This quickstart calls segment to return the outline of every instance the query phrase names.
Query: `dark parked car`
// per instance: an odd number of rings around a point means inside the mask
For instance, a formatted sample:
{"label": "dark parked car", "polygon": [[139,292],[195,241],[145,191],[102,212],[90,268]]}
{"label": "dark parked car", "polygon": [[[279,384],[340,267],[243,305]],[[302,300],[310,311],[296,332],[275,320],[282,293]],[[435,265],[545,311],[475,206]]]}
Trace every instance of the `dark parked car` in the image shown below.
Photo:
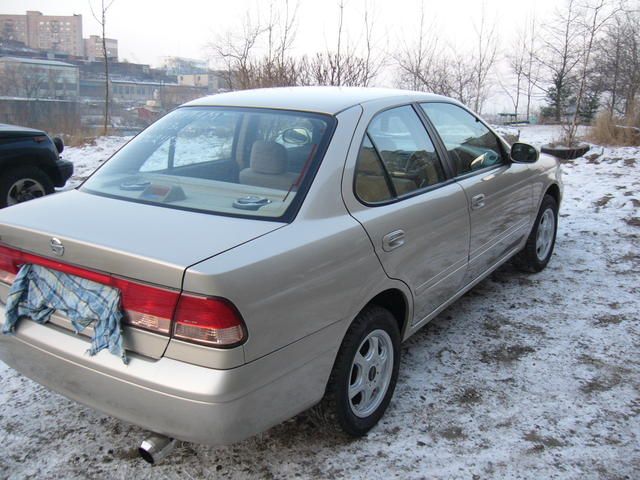
{"label": "dark parked car", "polygon": [[62,140],[56,137],[52,140],[44,131],[14,125],[0,124],[0,208],[12,205],[53,193],[55,187],[62,187],[73,173],[73,163],[60,159],[60,154],[64,148]]}

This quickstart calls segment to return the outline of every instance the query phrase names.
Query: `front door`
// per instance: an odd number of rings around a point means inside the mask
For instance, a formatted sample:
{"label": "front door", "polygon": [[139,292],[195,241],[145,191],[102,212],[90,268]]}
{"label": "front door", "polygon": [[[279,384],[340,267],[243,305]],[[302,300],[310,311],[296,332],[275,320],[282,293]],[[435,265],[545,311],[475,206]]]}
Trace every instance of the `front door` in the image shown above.
{"label": "front door", "polygon": [[471,232],[469,255],[469,266],[465,280],[466,284],[481,275],[511,252],[528,233],[531,222],[533,195],[528,165],[511,163],[502,144],[493,132],[476,117],[462,107],[449,103],[434,102],[421,105],[445,145],[457,183],[464,189],[469,205]]}

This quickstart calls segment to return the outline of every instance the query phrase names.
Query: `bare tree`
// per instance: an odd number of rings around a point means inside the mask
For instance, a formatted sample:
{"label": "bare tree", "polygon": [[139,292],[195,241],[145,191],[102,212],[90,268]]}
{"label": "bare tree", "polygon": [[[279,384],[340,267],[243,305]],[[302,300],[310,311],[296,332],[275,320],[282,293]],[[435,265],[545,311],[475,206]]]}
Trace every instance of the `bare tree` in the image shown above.
{"label": "bare tree", "polygon": [[626,15],[627,19],[626,24],[625,48],[623,49],[622,72],[622,77],[624,81],[624,113],[627,118],[632,118],[638,113],[636,112],[638,91],[640,88],[640,17],[637,9],[634,11],[628,11]]}
{"label": "bare tree", "polygon": [[352,43],[350,39],[343,36],[345,5],[344,0],[338,0],[338,28],[336,36],[335,51],[328,46],[325,51],[303,59],[302,66],[306,68],[307,78],[303,83],[310,84],[341,86],[368,86],[378,73],[384,61],[375,55],[374,38],[373,34],[375,25],[368,3],[366,3],[363,15],[364,27],[364,55],[359,55],[357,45]]}
{"label": "bare tree", "polygon": [[259,22],[257,24],[252,18],[248,11],[245,16],[242,24],[240,33],[236,33],[230,30],[216,38],[211,47],[217,60],[222,61],[224,65],[225,80],[231,89],[246,89],[254,87],[252,59],[253,52],[257,45],[258,40],[262,32]]}
{"label": "bare tree", "polygon": [[541,64],[536,58],[536,54],[538,46],[536,41],[537,37],[537,24],[535,16],[532,16],[528,26],[525,30],[523,36],[526,45],[525,60],[525,64],[523,74],[526,80],[526,117],[529,121],[531,117],[531,106],[534,90],[540,81],[541,69]]}
{"label": "bare tree", "polygon": [[255,79],[254,82],[259,86],[282,86],[295,85],[297,81],[296,63],[289,53],[295,40],[298,4],[291,6],[289,0],[284,0],[284,12],[276,9],[272,0],[269,7],[269,17],[261,35],[266,35],[266,53],[262,57],[254,58],[251,65]]}
{"label": "bare tree", "polygon": [[595,45],[596,37],[618,11],[608,9],[610,1],[604,0],[592,0],[585,7],[584,17],[582,18],[581,46],[578,77],[578,86],[575,101],[575,111],[570,122],[567,125],[565,129],[565,140],[568,146],[574,146],[582,104],[586,94],[588,77],[591,67],[592,54]]}
{"label": "bare tree", "polygon": [[524,98],[526,104],[524,118],[529,121],[531,113],[531,106],[535,87],[540,79],[540,64],[536,59],[537,46],[536,39],[536,22],[535,17],[528,18],[516,33],[515,39],[505,55],[508,66],[513,76],[513,83],[505,84],[500,78],[498,82],[513,104],[516,118],[521,111],[521,99]]}
{"label": "bare tree", "polygon": [[338,86],[365,86],[369,80],[369,72],[364,58],[349,53],[338,56],[337,52],[329,52],[318,53],[312,57],[303,57],[301,64],[302,68],[306,70],[306,78],[302,83],[306,84]]}
{"label": "bare tree", "polygon": [[470,55],[450,45],[446,46],[441,44],[436,28],[425,23],[424,4],[421,0],[417,32],[410,34],[412,40],[400,39],[400,50],[395,53],[395,61],[397,68],[397,84],[402,87],[431,92],[455,98],[461,102],[476,106],[480,110],[488,94],[488,76],[494,63],[497,49],[495,39],[494,28],[489,28],[484,16],[477,31],[481,40],[481,45],[475,55]]}
{"label": "bare tree", "polygon": [[108,134],[110,100],[109,95],[109,64],[108,53],[106,43],[106,16],[107,12],[114,2],[116,0],[108,0],[106,3],[105,0],[100,0],[100,10],[97,15],[90,0],[89,5],[94,18],[99,24],[101,28],[101,39],[105,78],[105,101],[104,112],[103,135]]}
{"label": "bare tree", "polygon": [[428,28],[425,24],[424,4],[421,0],[419,14],[418,31],[412,37],[413,41],[407,41],[406,38],[401,39],[401,48],[395,55],[395,60],[398,70],[398,86],[415,90],[423,90],[441,94],[448,89],[446,78],[442,74],[441,64],[443,63],[444,55],[432,24]]}
{"label": "bare tree", "polygon": [[[342,33],[344,13],[344,0],[339,0],[338,4],[339,12],[339,21],[337,37],[337,48],[335,56],[335,73],[336,81],[335,85],[342,86],[342,59],[341,55]],[[327,54],[327,58],[330,58],[331,54]]]}
{"label": "bare tree", "polygon": [[483,1],[479,26],[474,24],[474,28],[476,35],[476,56],[474,59],[474,86],[475,90],[474,101],[474,111],[480,112],[488,95],[488,77],[495,63],[497,51],[497,44],[496,23],[489,24],[487,18],[486,5]]}
{"label": "bare tree", "polygon": [[2,63],[0,63],[0,96],[15,97],[19,96],[18,89],[18,72],[15,66]]}
{"label": "bare tree", "polygon": [[517,37],[509,53],[507,53],[506,58],[509,68],[513,74],[514,82],[512,85],[506,85],[502,80],[498,80],[501,87],[512,103],[516,120],[518,116],[521,96],[526,93],[525,84],[526,79],[527,57],[527,38],[521,31]]}
{"label": "bare tree", "polygon": [[374,33],[375,31],[375,15],[370,6],[369,0],[365,0],[364,12],[363,16],[365,32],[364,33],[365,42],[364,53],[364,61],[365,69],[363,86],[369,86],[370,82],[378,75],[385,62],[383,58],[376,56],[375,51]]}
{"label": "bare tree", "polygon": [[617,15],[611,25],[606,31],[604,37],[598,46],[598,62],[601,66],[601,74],[603,74],[605,84],[604,88],[608,90],[610,94],[608,105],[609,115],[613,116],[616,111],[616,107],[619,101],[620,85],[622,67],[623,45],[625,42],[625,27],[622,15]]}
{"label": "bare tree", "polygon": [[453,49],[450,55],[442,65],[442,72],[449,75],[449,80],[442,92],[443,95],[449,96],[454,98],[465,104],[469,105],[477,100],[479,94],[476,88],[477,86],[476,82],[477,66],[474,62],[469,60],[469,56]]}
{"label": "bare tree", "polygon": [[569,99],[574,89],[575,79],[575,69],[580,60],[579,31],[580,16],[576,0],[567,0],[566,7],[563,11],[556,11],[554,20],[547,24],[543,30],[543,45],[540,54],[535,57],[545,70],[544,81],[540,81],[537,85],[546,94],[555,121],[559,123],[563,120],[568,105]]}
{"label": "bare tree", "polygon": [[63,83],[63,76],[59,71],[38,66],[27,66],[20,64],[5,64],[0,64],[0,95],[31,99],[55,99],[64,96],[66,92],[63,87],[63,92],[58,92],[58,86]]}
{"label": "bare tree", "polygon": [[608,25],[604,27],[602,36],[594,53],[596,57],[595,61],[602,81],[602,88],[607,94],[606,102],[610,117],[617,115],[631,119],[634,112],[638,90],[640,86],[640,18],[637,11],[629,10],[618,10]]}
{"label": "bare tree", "polygon": [[231,29],[215,38],[209,46],[215,60],[222,63],[226,82],[232,89],[243,89],[263,87],[296,85],[302,75],[298,66],[298,60],[290,55],[296,32],[298,3],[291,5],[290,0],[285,0],[283,10],[276,9],[274,2],[270,3],[268,17],[264,20],[260,18],[260,13],[253,17],[250,11],[246,12],[240,28]]}

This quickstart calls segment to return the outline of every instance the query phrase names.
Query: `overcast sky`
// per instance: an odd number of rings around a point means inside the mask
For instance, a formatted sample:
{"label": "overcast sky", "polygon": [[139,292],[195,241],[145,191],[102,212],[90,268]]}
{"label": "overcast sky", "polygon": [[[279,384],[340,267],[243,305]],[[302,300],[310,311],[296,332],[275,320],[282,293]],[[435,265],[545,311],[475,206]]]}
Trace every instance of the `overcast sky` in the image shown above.
{"label": "overcast sky", "polygon": [[[160,65],[163,56],[180,56],[205,59],[210,55],[206,45],[219,34],[240,25],[247,10],[256,18],[259,9],[265,16],[269,9],[270,0],[185,0],[174,1],[153,0],[114,0],[107,17],[107,35],[119,41],[119,58],[134,62]],[[374,19],[374,32],[378,49],[393,53],[401,41],[417,31],[419,12],[419,0],[345,0],[345,14],[344,31],[352,43],[362,43],[363,17],[366,3]],[[436,30],[444,42],[463,48],[472,47],[475,36],[473,25],[479,21],[483,0],[424,0],[427,24]],[[295,45],[298,53],[314,53],[334,46],[338,23],[338,0],[298,0],[298,22]],[[496,22],[501,45],[508,45],[514,37],[515,31],[533,14],[540,22],[550,17],[563,0],[484,0],[488,19]],[[50,15],[69,15],[74,13],[83,15],[83,35],[99,34],[99,26],[91,13],[89,0],[0,0],[0,13],[24,14],[26,10],[37,10]],[[389,70],[378,78],[377,84],[389,87],[393,77]],[[92,0],[95,9],[99,11],[99,0]],[[272,0],[276,6],[284,4],[284,0]]]}
{"label": "overcast sky", "polygon": [[[207,55],[206,46],[216,34],[238,24],[247,10],[268,12],[269,0],[184,0],[174,1],[152,0],[115,0],[108,14],[106,35],[119,40],[120,59],[157,65],[163,56],[168,55],[203,58]],[[349,0],[345,0],[345,31],[357,40],[362,26],[362,15],[367,1],[376,19],[375,30],[382,47],[392,48],[401,36],[415,28],[417,20],[418,0]],[[297,44],[299,50],[310,51],[322,50],[327,43],[331,44],[336,32],[338,16],[337,0],[299,0]],[[473,37],[472,23],[479,15],[483,3],[479,0],[424,0],[425,10],[429,19],[434,19],[442,34],[449,42],[468,43]],[[24,14],[25,10],[38,10],[45,14],[58,15],[83,14],[83,35],[99,34],[99,26],[92,16],[88,0],[1,0],[0,13]],[[547,17],[560,1],[556,0],[486,0],[486,8],[490,16],[500,21],[500,35],[505,42],[525,17],[535,11],[538,17]],[[99,0],[93,0],[93,6],[99,6]],[[284,1],[273,0],[276,5]]]}

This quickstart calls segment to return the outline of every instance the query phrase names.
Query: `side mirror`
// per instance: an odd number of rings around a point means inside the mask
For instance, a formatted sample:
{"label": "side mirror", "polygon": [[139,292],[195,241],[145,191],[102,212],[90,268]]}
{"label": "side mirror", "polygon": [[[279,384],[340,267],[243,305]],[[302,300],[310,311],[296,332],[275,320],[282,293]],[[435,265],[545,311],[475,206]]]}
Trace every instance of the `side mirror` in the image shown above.
{"label": "side mirror", "polygon": [[53,142],[59,154],[63,152],[64,148],[64,144],[61,138],[59,137],[54,137],[53,140]]}
{"label": "side mirror", "polygon": [[517,142],[512,145],[510,155],[513,162],[520,163],[534,163],[538,160],[539,156],[538,150],[534,147],[525,143]]}

